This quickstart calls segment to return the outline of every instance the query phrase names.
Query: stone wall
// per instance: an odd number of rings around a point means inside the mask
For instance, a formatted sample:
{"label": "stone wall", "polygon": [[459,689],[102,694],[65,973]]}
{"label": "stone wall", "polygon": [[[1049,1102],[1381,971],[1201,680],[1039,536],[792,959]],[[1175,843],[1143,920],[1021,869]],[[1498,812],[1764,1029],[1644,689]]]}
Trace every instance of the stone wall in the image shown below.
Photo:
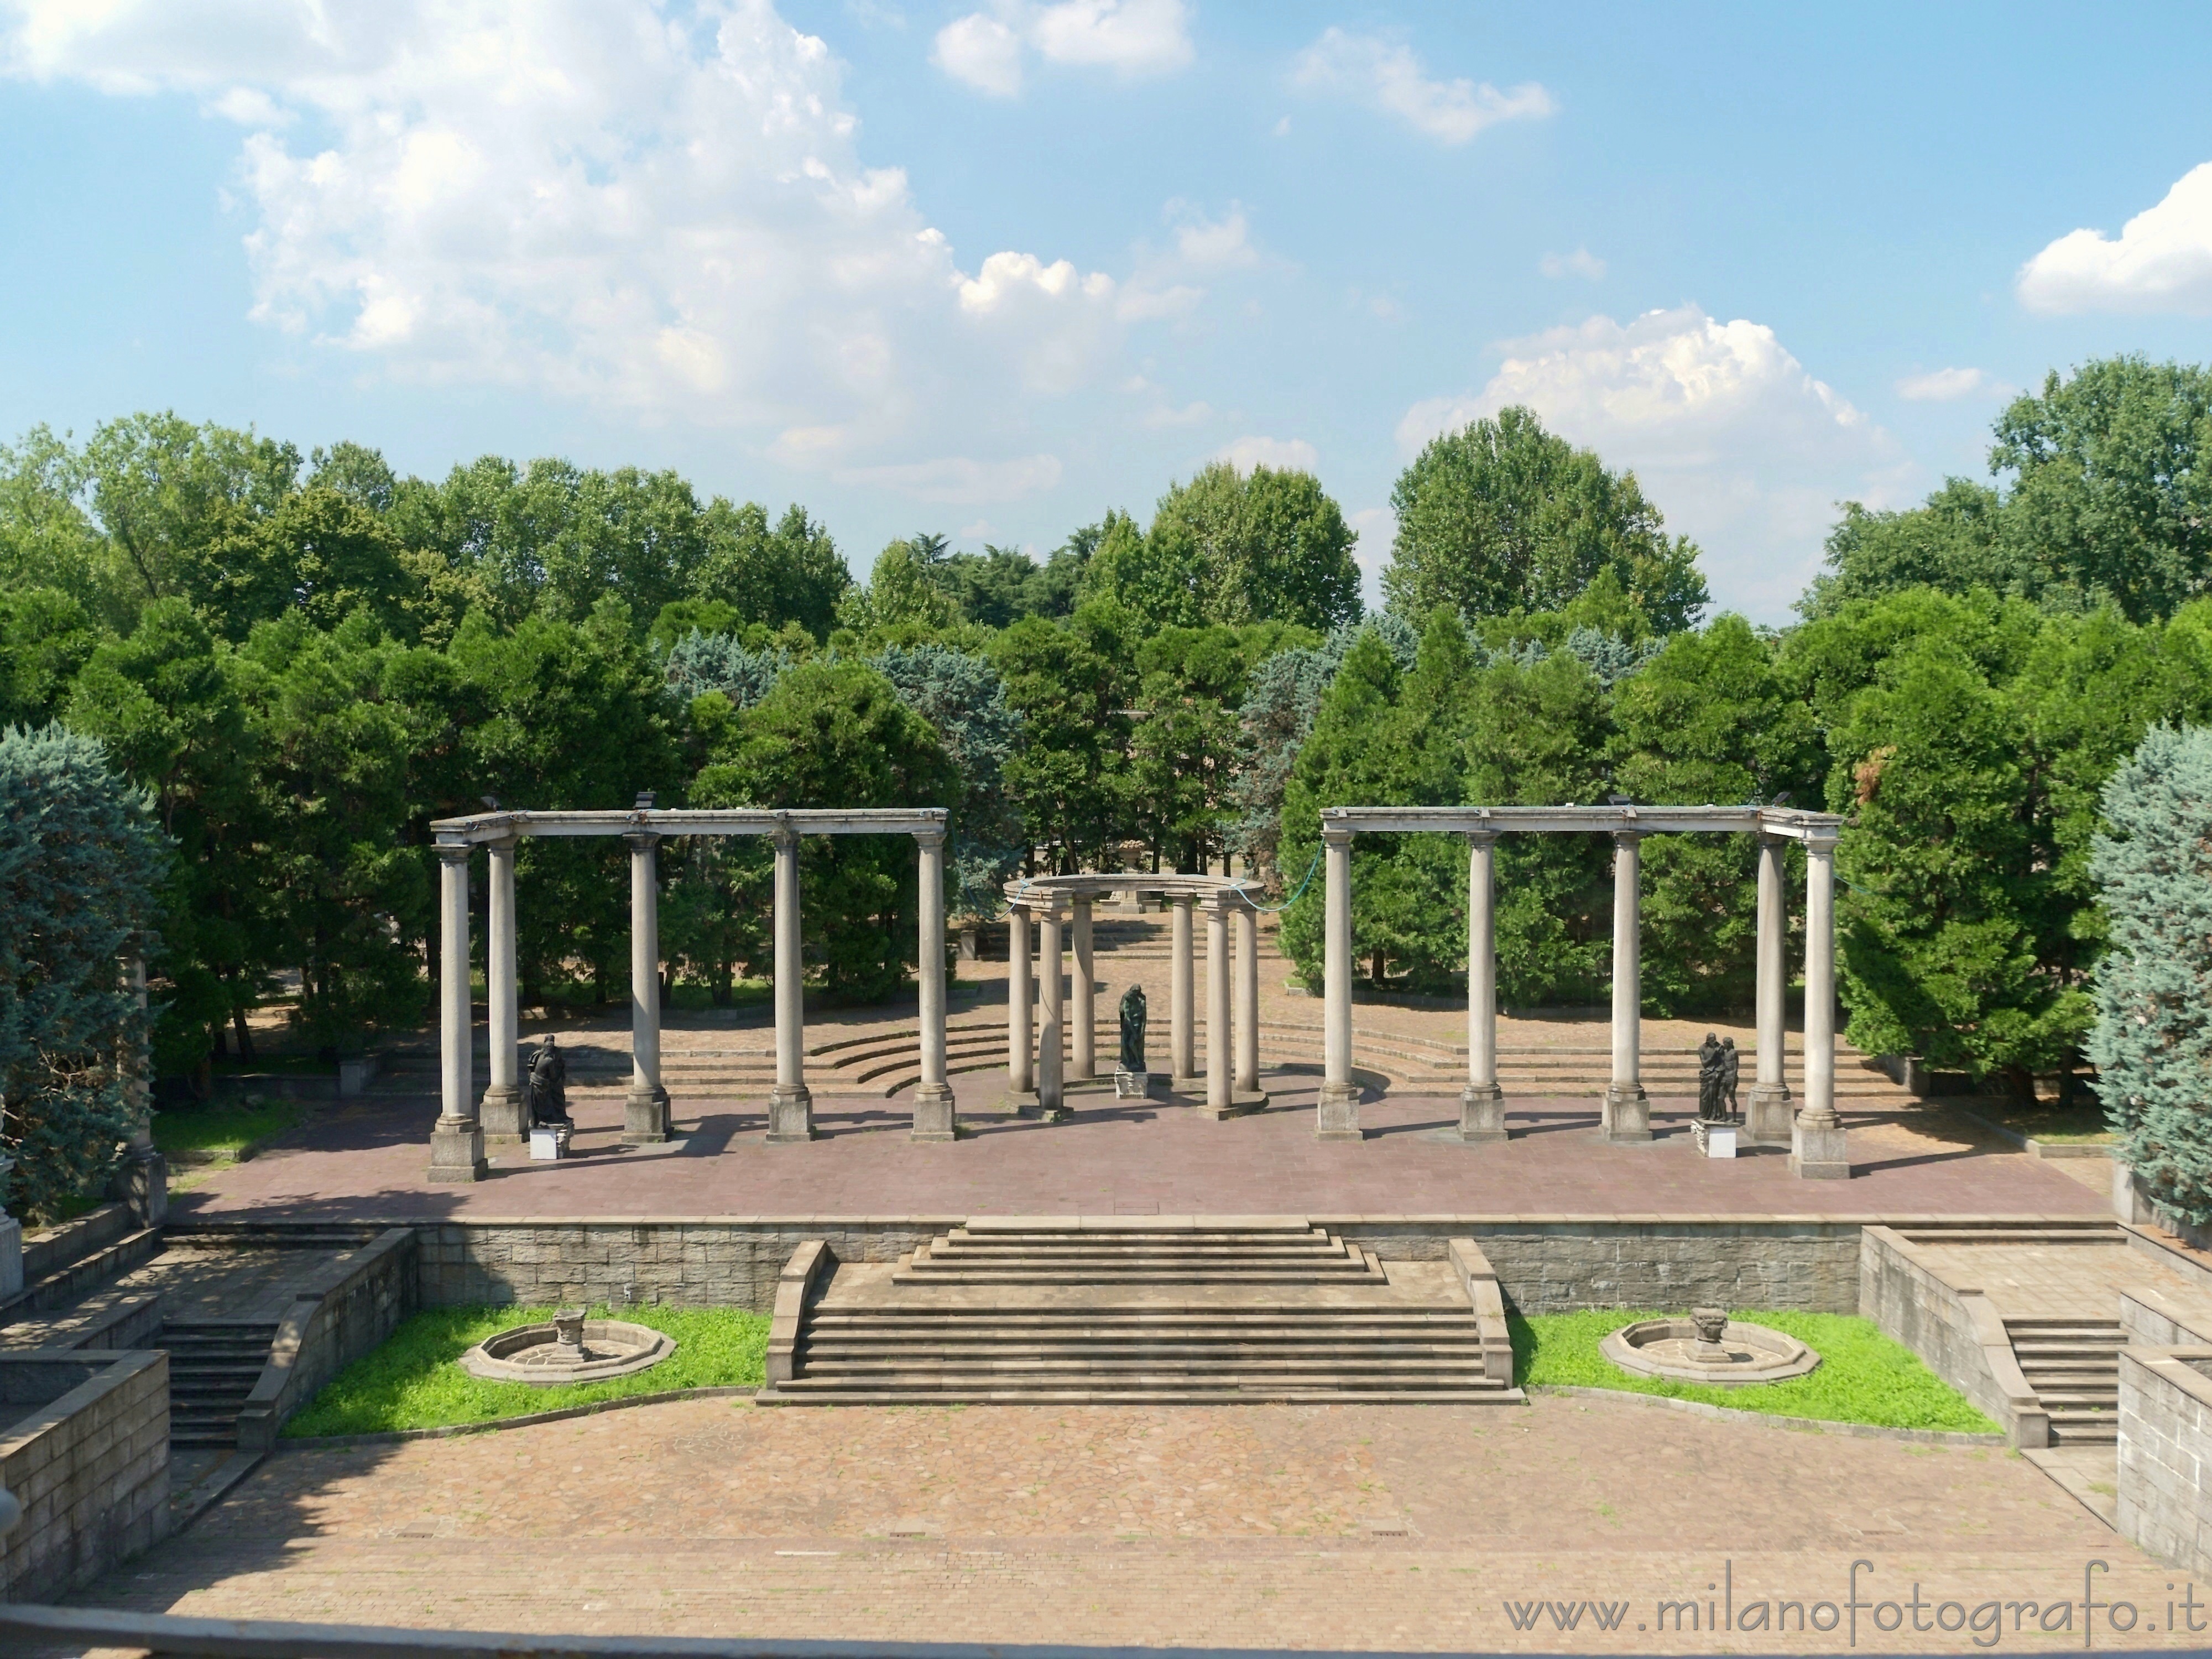
{"label": "stone wall", "polygon": [[1888,1227],[1868,1226],[1861,1236],[1857,1311],[1874,1321],[1882,1332],[1917,1354],[1935,1373],[2004,1429],[2012,1445],[2039,1449],[2049,1444],[2049,1421],[2021,1372],[2000,1316],[1979,1290],[1952,1287],[1920,1260],[1911,1246]]}
{"label": "stone wall", "polygon": [[965,1217],[870,1218],[656,1218],[645,1219],[516,1219],[418,1224],[418,1295],[422,1305],[658,1304],[736,1306],[763,1313],[772,1310],[778,1277],[799,1243],[825,1239],[838,1261],[891,1261],[942,1231],[964,1224]]}
{"label": "stone wall", "polygon": [[2212,1345],[2212,1295],[2192,1297],[2172,1295],[2150,1286],[2139,1286],[2120,1291],[2120,1318],[2129,1343],[2150,1347]]}
{"label": "stone wall", "polygon": [[271,1449],[283,1424],[344,1367],[380,1346],[418,1302],[418,1240],[413,1229],[386,1229],[377,1239],[303,1286],[280,1325],[268,1361],[238,1416],[238,1443],[244,1451]]}
{"label": "stone wall", "polygon": [[2188,1573],[2212,1577],[2212,1346],[2195,1346],[2120,1350],[2118,1499],[2118,1529],[2148,1552]]}
{"label": "stone wall", "polygon": [[0,1481],[23,1505],[23,1519],[0,1540],[0,1601],[55,1601],[167,1535],[169,1511],[168,1357],[161,1352],[15,1350],[0,1353]]}
{"label": "stone wall", "polygon": [[1450,1237],[1473,1237],[1489,1259],[1509,1304],[1520,1313],[1540,1314],[1588,1308],[1678,1309],[1702,1304],[1739,1309],[1771,1309],[1850,1314],[1859,1311],[1861,1224],[1856,1221],[1680,1219],[1629,1217],[1494,1218],[1316,1216],[1310,1219],[1389,1260],[1442,1260]]}
{"label": "stone wall", "polygon": [[117,1202],[106,1204],[82,1216],[26,1236],[23,1242],[23,1268],[26,1282],[34,1284],[69,1265],[115,1243],[138,1228],[127,1206]]}

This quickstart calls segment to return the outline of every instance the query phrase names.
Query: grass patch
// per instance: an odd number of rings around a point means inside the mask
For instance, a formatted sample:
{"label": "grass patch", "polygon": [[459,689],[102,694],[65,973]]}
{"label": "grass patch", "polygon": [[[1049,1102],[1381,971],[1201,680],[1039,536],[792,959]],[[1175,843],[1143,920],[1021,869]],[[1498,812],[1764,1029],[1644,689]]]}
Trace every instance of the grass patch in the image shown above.
{"label": "grass patch", "polygon": [[275,1137],[299,1123],[303,1111],[297,1103],[249,1096],[236,1103],[214,1103],[157,1110],[153,1116],[152,1128],[155,1145],[164,1154],[201,1161],[235,1159],[249,1147]]}
{"label": "grass patch", "polygon": [[1739,1310],[1732,1316],[1767,1325],[1805,1342],[1822,1356],[1822,1365],[1808,1375],[1780,1382],[1728,1388],[1634,1376],[1601,1358],[1598,1344],[1612,1331],[1637,1320],[1668,1316],[1660,1313],[1596,1310],[1528,1317],[1508,1313],[1518,1378],[1525,1385],[1575,1385],[1676,1398],[1754,1412],[1892,1427],[1991,1433],[1998,1427],[1936,1376],[1911,1352],[1886,1336],[1867,1318],[1837,1315]]}
{"label": "grass patch", "polygon": [[290,1437],[379,1432],[484,1422],[636,1395],[714,1386],[758,1386],[763,1382],[769,1317],[738,1310],[630,1306],[612,1316],[605,1306],[592,1310],[592,1317],[614,1316],[667,1334],[678,1342],[676,1353],[647,1371],[599,1382],[546,1388],[481,1380],[462,1370],[457,1360],[469,1347],[511,1326],[550,1319],[551,1308],[434,1308],[404,1320],[386,1341],[334,1378],[285,1427]]}

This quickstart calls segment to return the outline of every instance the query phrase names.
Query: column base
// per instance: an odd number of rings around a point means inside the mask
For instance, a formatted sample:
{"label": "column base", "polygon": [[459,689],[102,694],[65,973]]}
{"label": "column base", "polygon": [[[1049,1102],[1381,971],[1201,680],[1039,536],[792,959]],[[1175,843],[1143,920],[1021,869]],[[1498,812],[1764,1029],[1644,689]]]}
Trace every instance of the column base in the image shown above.
{"label": "column base", "polygon": [[1195,1108],[1200,1115],[1218,1121],[1253,1115],[1264,1110],[1270,1102],[1270,1097],[1266,1091],[1241,1089],[1233,1091],[1228,1103],[1218,1105],[1210,1101]]}
{"label": "column base", "polygon": [[910,1139],[924,1143],[951,1143],[957,1138],[954,1097],[949,1085],[943,1084],[925,1084],[917,1085],[914,1103],[914,1119]]}
{"label": "column base", "polygon": [[1792,1094],[1785,1084],[1757,1084],[1751,1089],[1744,1125],[1744,1140],[1752,1146],[1790,1146],[1791,1143],[1795,1114]]}
{"label": "column base", "polygon": [[1365,1136],[1358,1121],[1359,1088],[1356,1084],[1324,1082],[1317,1103],[1315,1139],[1328,1143],[1363,1141]]}
{"label": "column base", "polygon": [[472,1121],[441,1121],[432,1133],[428,1179],[434,1184],[466,1184],[483,1180],[489,1171],[480,1127]]}
{"label": "column base", "polygon": [[168,1176],[166,1158],[157,1150],[149,1146],[128,1152],[110,1181],[109,1196],[127,1205],[140,1228],[159,1228],[166,1219]]}
{"label": "column base", "polygon": [[664,1087],[642,1090],[634,1087],[625,1100],[625,1120],[620,1143],[626,1146],[659,1145],[672,1138],[669,1097]]}
{"label": "column base", "polygon": [[779,1085],[771,1094],[769,1101],[769,1127],[765,1139],[769,1145],[801,1144],[818,1138],[811,1119],[811,1094],[802,1084],[787,1089]]}
{"label": "column base", "polygon": [[1168,1086],[1171,1094],[1203,1097],[1206,1094],[1207,1079],[1206,1073],[1178,1074],[1171,1074],[1168,1080]]}
{"label": "column base", "polygon": [[1494,1082],[1484,1085],[1469,1084],[1463,1087],[1461,1097],[1462,1111],[1460,1121],[1452,1138],[1464,1145],[1493,1144],[1507,1140],[1502,1088]]}
{"label": "column base", "polygon": [[517,1085],[495,1085],[486,1087],[478,1103],[478,1121],[488,1141],[526,1139],[529,1131],[523,1091]]}
{"label": "column base", "polygon": [[1600,1138],[1607,1143],[1622,1145],[1646,1145],[1653,1142],[1649,1096],[1639,1083],[1611,1085],[1602,1100]]}
{"label": "column base", "polygon": [[1850,1174],[1846,1142],[1846,1131],[1832,1112],[1826,1114],[1826,1122],[1808,1122],[1808,1112],[1799,1112],[1793,1127],[1789,1166],[1791,1175],[1808,1180],[1846,1180]]}
{"label": "column base", "polygon": [[1020,1091],[1010,1090],[1001,1096],[997,1104],[998,1109],[1008,1115],[1017,1117],[1034,1115],[1040,1109],[1040,1097],[1035,1090]]}

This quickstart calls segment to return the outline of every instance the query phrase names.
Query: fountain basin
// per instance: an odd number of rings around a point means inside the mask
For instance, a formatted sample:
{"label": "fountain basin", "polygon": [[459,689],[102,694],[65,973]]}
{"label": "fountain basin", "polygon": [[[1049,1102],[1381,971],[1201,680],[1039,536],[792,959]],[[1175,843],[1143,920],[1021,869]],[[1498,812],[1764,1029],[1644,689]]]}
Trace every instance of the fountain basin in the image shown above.
{"label": "fountain basin", "polygon": [[467,1351],[459,1362],[464,1370],[478,1378],[549,1386],[587,1382],[635,1374],[656,1365],[676,1352],[675,1340],[663,1333],[627,1322],[585,1318],[580,1310],[563,1310],[551,1321],[519,1326],[497,1334]]}
{"label": "fountain basin", "polygon": [[1665,1318],[1633,1322],[1606,1336],[1599,1346],[1601,1355],[1610,1363],[1633,1374],[1727,1387],[1781,1381],[1808,1374],[1820,1364],[1822,1357],[1802,1342],[1779,1331],[1753,1323],[1715,1318],[1701,1309],[1704,1318]]}

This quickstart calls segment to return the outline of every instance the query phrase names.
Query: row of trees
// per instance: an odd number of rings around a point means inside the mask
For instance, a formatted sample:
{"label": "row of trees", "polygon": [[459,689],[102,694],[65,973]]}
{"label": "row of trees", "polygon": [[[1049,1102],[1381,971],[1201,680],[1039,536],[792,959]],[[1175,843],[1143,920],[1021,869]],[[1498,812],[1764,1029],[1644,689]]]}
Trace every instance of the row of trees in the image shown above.
{"label": "row of trees", "polygon": [[[1316,808],[1344,801],[1741,800],[1787,795],[1855,813],[1844,857],[1845,982],[1856,1041],[1988,1072],[2046,1070],[2081,1043],[2102,927],[2085,870],[2100,787],[2152,721],[2203,718],[2208,556],[2196,507],[2209,381],[2200,371],[2117,359],[2019,400],[1999,422],[1991,484],[1953,483],[1910,514],[1845,512],[1801,626],[1778,633],[1712,621],[1694,546],[1670,536],[1635,482],[1515,410],[1435,440],[1400,478],[1388,610],[1362,617],[1352,531],[1310,475],[1213,466],[1166,492],[1146,525],[1115,511],[1039,561],[1004,547],[956,555],[934,534],[895,540],[858,586],[815,518],[699,496],[677,476],[482,459],[437,482],[401,477],[358,445],[314,452],[162,415],[111,422],[80,447],[41,429],[0,453],[0,717],[94,735],[151,798],[178,849],[163,890],[161,1063],[173,1071],[248,1036],[243,1011],[295,975],[300,1016],[317,1041],[337,1046],[422,1010],[429,821],[483,804],[601,807],[650,787],[665,802],[951,805],[957,905],[986,914],[1010,871],[1139,860],[1194,871],[1236,853],[1293,890],[1313,860]],[[1749,975],[1748,848],[1686,841],[1651,848],[1646,984],[1662,1009],[1740,1002]],[[1558,842],[1506,851],[1499,933],[1506,996],[1522,1003],[1595,997],[1607,959],[1604,848]],[[524,980],[532,996],[611,994],[626,955],[623,885],[608,848],[531,843],[519,868]],[[853,996],[880,995],[910,967],[912,860],[859,839],[811,849],[805,863],[823,982]],[[1440,985],[1460,970],[1463,924],[1456,851],[1414,839],[1362,848],[1357,931],[1370,971],[1387,983]],[[665,931],[672,971],[726,996],[765,952],[758,848],[672,847]],[[1285,919],[1293,957],[1312,969],[1318,918],[1308,896]],[[1962,518],[1998,556],[1957,554]]]}

